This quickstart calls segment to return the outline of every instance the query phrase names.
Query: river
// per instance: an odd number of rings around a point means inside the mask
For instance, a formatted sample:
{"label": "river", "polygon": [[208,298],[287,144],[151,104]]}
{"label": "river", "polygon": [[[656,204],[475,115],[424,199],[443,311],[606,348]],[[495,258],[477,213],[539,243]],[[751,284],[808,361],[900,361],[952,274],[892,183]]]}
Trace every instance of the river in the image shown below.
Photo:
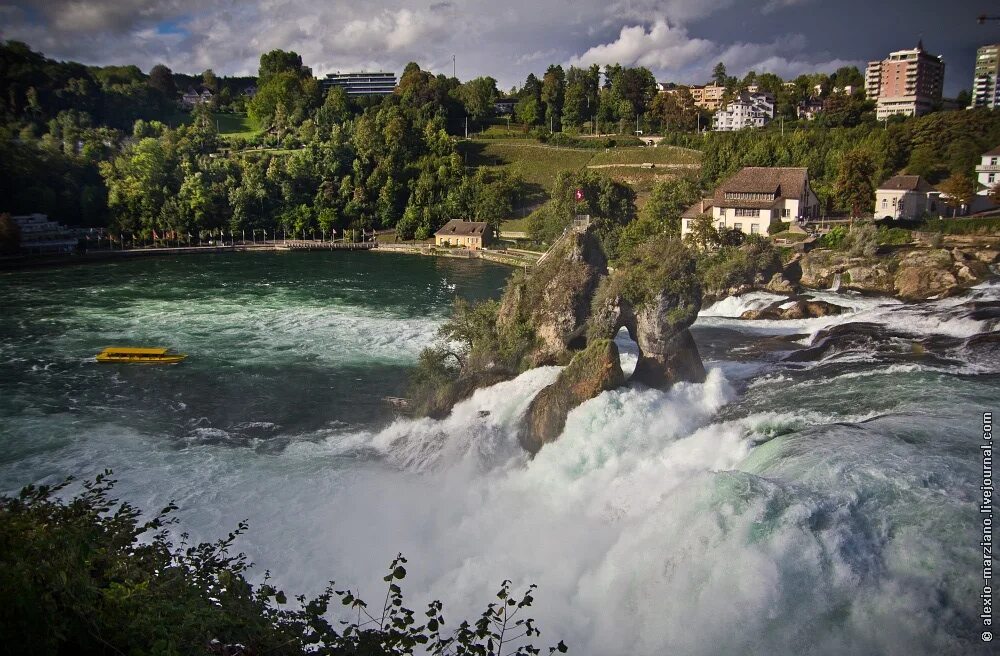
{"label": "river", "polygon": [[[693,331],[710,375],[703,385],[679,385],[668,393],[630,387],[603,394],[572,412],[562,437],[529,460],[517,446],[518,419],[535,393],[559,374],[556,367],[541,368],[477,393],[443,421],[397,419],[383,397],[405,395],[407,370],[444,320],[455,295],[472,300],[498,296],[510,269],[478,261],[357,253],[253,253],[165,258],[0,274],[0,490],[114,469],[120,496],[152,511],[175,499],[182,527],[196,539],[215,539],[248,518],[251,528],[238,546],[290,592],[317,593],[328,579],[380,598],[383,571],[397,551],[410,559],[403,589],[412,608],[441,597],[449,620],[478,614],[503,579],[540,585],[532,611],[543,631],[539,646],[565,639],[573,654],[861,653],[978,654],[981,572],[978,514],[982,412],[1000,407],[1000,285],[990,281],[957,298],[915,304],[823,291],[815,296],[849,309],[844,315],[797,321],[741,322],[738,314],[778,298],[757,293],[704,308]],[[165,345],[190,355],[185,364],[165,367],[97,365],[92,355],[108,345]],[[622,334],[623,367],[635,366],[635,346]]]}

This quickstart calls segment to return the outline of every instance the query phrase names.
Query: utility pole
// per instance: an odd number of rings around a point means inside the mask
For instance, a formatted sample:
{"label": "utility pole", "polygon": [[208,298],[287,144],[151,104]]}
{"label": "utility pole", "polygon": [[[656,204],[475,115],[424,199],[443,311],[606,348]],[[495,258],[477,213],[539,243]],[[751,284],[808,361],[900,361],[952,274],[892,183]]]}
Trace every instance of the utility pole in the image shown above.
{"label": "utility pole", "polygon": [[465,119],[465,139],[468,139],[468,116],[466,116]]}
{"label": "utility pole", "polygon": [[457,79],[457,70],[456,55],[454,54],[452,55],[453,63],[453,77]]}

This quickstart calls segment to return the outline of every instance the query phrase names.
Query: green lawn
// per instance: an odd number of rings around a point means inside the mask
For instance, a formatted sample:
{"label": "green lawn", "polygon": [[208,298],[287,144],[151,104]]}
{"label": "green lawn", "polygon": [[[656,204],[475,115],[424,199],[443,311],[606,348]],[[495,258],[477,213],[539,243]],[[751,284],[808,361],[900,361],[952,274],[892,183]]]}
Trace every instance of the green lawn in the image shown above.
{"label": "green lawn", "polygon": [[225,138],[244,137],[244,138],[251,137],[258,133],[259,131],[248,117],[242,114],[231,114],[215,113],[213,116],[217,123],[219,134]]}
{"label": "green lawn", "polygon": [[655,165],[675,164],[686,165],[696,165],[700,163],[701,153],[697,151],[671,146],[645,147],[623,147],[597,151],[588,165],[635,164],[651,163]]}

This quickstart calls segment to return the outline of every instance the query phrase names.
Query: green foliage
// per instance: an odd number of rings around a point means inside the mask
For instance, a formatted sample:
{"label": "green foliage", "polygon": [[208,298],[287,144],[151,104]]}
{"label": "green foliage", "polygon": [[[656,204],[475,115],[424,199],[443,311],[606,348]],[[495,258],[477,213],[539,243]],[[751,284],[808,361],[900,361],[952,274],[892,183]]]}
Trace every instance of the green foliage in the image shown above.
{"label": "green foliage", "polygon": [[620,259],[613,274],[594,300],[595,307],[600,307],[609,298],[620,297],[638,310],[650,303],[661,293],[684,299],[680,306],[685,309],[685,314],[697,313],[700,306],[700,286],[696,271],[696,259],[677,236],[660,235],[649,240]]}
{"label": "green foliage", "polygon": [[875,175],[875,166],[873,160],[862,150],[858,149],[846,152],[842,154],[835,183],[834,192],[843,204],[849,208],[851,217],[857,217],[870,210],[874,199],[875,189],[874,179]]}
{"label": "green foliage", "polygon": [[913,238],[911,231],[902,228],[883,226],[878,227],[876,236],[876,240],[879,245],[889,245],[894,246],[905,245],[911,243]]}
{"label": "green foliage", "polygon": [[741,245],[726,245],[713,250],[699,252],[697,267],[698,276],[706,292],[717,294],[724,293],[728,290],[745,286],[759,285],[767,282],[774,274],[781,270],[782,257],[769,238],[758,235],[748,235]]}
{"label": "green foliage", "polygon": [[845,244],[845,240],[847,239],[848,231],[844,226],[836,226],[826,234],[820,237],[817,241],[817,246],[838,250],[842,248]]}
{"label": "green foliage", "polygon": [[787,231],[790,226],[790,222],[784,222],[779,219],[781,218],[772,217],[768,227],[768,235],[775,235]]}
{"label": "green foliage", "polygon": [[851,256],[858,257],[862,256],[866,257],[870,257],[874,256],[878,249],[877,229],[874,223],[866,221],[859,221],[851,225],[844,243]]}
{"label": "green foliage", "polygon": [[[551,200],[529,217],[528,230],[532,239],[538,242],[551,243],[563,233],[576,215],[589,215],[598,232],[606,252],[615,252],[621,228],[636,218],[635,193],[629,186],[619,183],[590,170],[575,172],[560,172],[551,192]],[[577,200],[576,195],[578,190],[582,192],[583,200]]]}
{"label": "green foliage", "polygon": [[[332,583],[317,598],[295,597],[295,605],[268,581],[254,587],[246,578],[251,567],[244,554],[231,553],[237,539],[248,529],[245,522],[223,540],[189,546],[183,533],[181,545],[173,545],[168,532],[176,507],[172,502],[146,522],[135,507],[110,497],[114,484],[109,471],[84,484],[82,492],[67,501],[60,498],[69,482],[53,487],[26,487],[17,497],[0,497],[0,630],[8,653],[55,654],[200,654],[239,649],[240,653],[285,655],[318,654],[403,654],[424,653],[487,656],[539,654],[527,640],[540,636],[534,621],[520,614],[533,603],[533,584],[519,598],[504,580],[493,603],[474,621],[465,621],[446,631],[442,602],[434,600],[420,616],[405,606],[401,584],[407,573],[402,554],[394,559],[384,580],[387,590],[382,608],[370,607],[351,589],[335,590]],[[549,653],[567,651],[561,641]],[[343,612],[343,622],[329,619]]]}
{"label": "green foliage", "polygon": [[954,219],[929,219],[919,228],[923,231],[951,235],[971,235],[975,234],[988,235],[995,235],[1000,234],[1000,218],[992,218]]}

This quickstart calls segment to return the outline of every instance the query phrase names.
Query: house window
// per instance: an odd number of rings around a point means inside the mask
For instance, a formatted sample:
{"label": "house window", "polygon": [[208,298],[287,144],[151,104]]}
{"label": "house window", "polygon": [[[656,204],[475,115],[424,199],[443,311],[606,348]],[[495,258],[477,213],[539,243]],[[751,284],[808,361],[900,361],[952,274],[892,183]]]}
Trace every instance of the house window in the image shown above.
{"label": "house window", "polygon": [[736,222],[738,223],[734,223],[734,229],[738,231],[742,231],[742,223]]}
{"label": "house window", "polygon": [[752,224],[751,225],[751,234],[759,234],[760,232],[760,225],[758,224],[754,223]]}
{"label": "house window", "polygon": [[886,209],[887,209],[888,204],[888,200],[885,198],[883,198],[882,201],[881,205],[883,210]]}
{"label": "house window", "polygon": [[759,217],[759,210],[755,209],[747,208],[735,208],[734,216],[743,217]]}
{"label": "house window", "polygon": [[790,216],[790,209],[786,208],[782,208],[782,218],[789,218]]}
{"label": "house window", "polygon": [[718,224],[717,229],[721,231],[725,229],[726,228],[725,221],[719,221]]}
{"label": "house window", "polygon": [[990,165],[993,166],[997,165],[998,161],[998,158],[996,157],[992,157],[990,161]]}
{"label": "house window", "polygon": [[993,183],[994,183],[996,178],[996,174],[991,172],[988,176],[988,182],[992,184]]}
{"label": "house window", "polygon": [[691,226],[691,221],[690,219],[686,219],[684,222],[685,229],[687,229],[689,230]]}

